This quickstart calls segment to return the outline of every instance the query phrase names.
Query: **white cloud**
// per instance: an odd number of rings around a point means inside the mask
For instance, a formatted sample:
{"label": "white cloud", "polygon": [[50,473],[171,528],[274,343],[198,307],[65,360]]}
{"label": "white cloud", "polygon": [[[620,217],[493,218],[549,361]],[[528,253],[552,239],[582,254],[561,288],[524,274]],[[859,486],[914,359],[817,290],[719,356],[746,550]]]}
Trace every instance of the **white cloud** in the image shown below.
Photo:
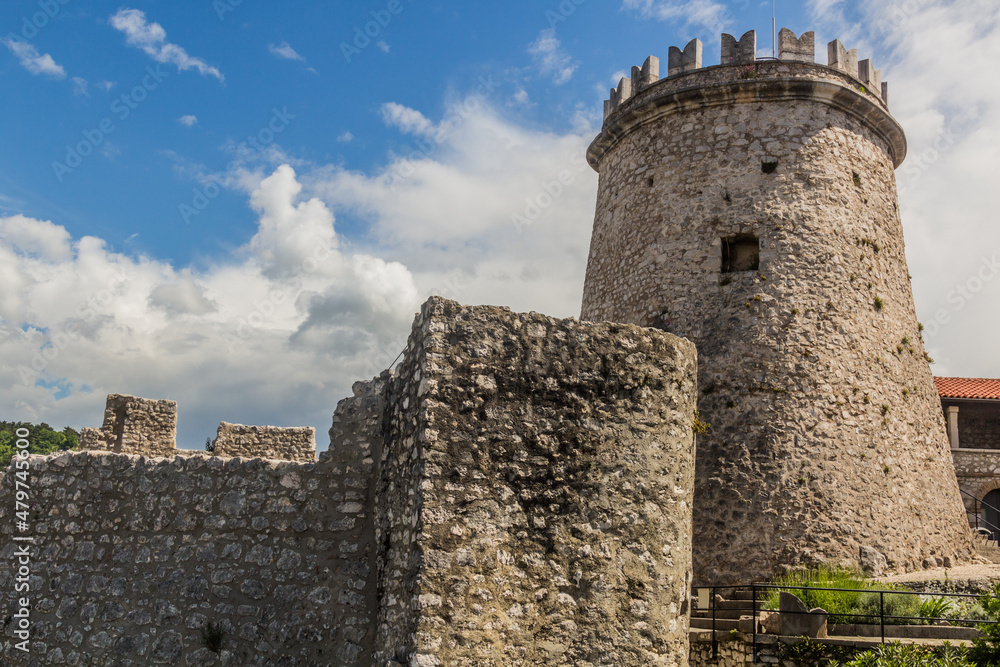
{"label": "white cloud", "polygon": [[[1000,257],[1000,229],[994,224],[996,213],[995,175],[1000,156],[1000,87],[984,84],[1000,56],[1000,6],[991,0],[925,0],[919,3],[865,5],[860,23],[863,41],[876,46],[860,51],[860,58],[873,57],[889,84],[890,109],[907,134],[908,156],[896,174],[900,192],[900,204],[919,319],[926,324],[925,339],[931,355],[939,362],[932,367],[935,374],[1000,377],[1000,358],[996,354],[996,331],[1000,329],[1000,271],[992,268]],[[927,44],[948,44],[948,48],[930,49]],[[935,322],[936,313],[943,313],[946,323]]]}
{"label": "white cloud", "polygon": [[[284,165],[255,177],[251,166],[242,174],[260,224],[254,237],[233,255],[197,269],[147,257],[126,257],[95,238],[72,239],[59,225],[20,217],[3,219],[0,231],[0,404],[8,415],[60,424],[99,426],[105,393],[119,392],[179,400],[181,446],[199,447],[220,421],[311,425],[325,433],[336,401],[350,394],[350,384],[384,370],[401,351],[419,303],[432,292],[469,303],[494,303],[566,316],[577,315],[597,178],[582,159],[589,136],[556,134],[525,129],[500,118],[485,103],[459,99],[444,116],[422,127],[450,127],[448,134],[429,140],[436,148],[422,158],[396,157],[382,170],[365,174],[332,166],[304,167],[300,174]],[[41,379],[69,389],[68,397],[55,401],[54,390],[23,379],[19,367],[30,368],[33,357],[42,369]],[[337,233],[334,212],[368,222],[368,232],[346,240]],[[50,343],[57,352],[47,361],[42,354]],[[517,227],[511,217],[520,215],[528,224]]]}
{"label": "white cloud", "polygon": [[116,82],[106,81],[99,81],[96,85],[107,93],[109,91],[116,86]]}
{"label": "white cloud", "polygon": [[73,84],[73,91],[75,95],[85,96],[89,96],[88,89],[88,84],[87,80],[80,77],[72,77],[71,81]]}
{"label": "white cloud", "polygon": [[352,143],[355,137],[350,131],[346,131],[337,137],[337,141],[341,143]]}
{"label": "white cloud", "polygon": [[178,122],[186,127],[192,127],[198,123],[198,118],[194,115],[185,115],[178,118]]}
{"label": "white cloud", "polygon": [[29,254],[55,261],[67,259],[71,255],[70,236],[66,230],[46,221],[40,221],[20,215],[5,218],[0,218],[0,242],[6,247],[24,254]]}
{"label": "white cloud", "polygon": [[58,65],[48,53],[40,54],[34,45],[28,42],[6,38],[1,40],[18,60],[21,65],[32,74],[39,75],[45,75],[60,79],[66,78],[66,73],[62,66]]}
{"label": "white cloud", "polygon": [[267,45],[270,53],[280,58],[305,62],[305,59],[299,54],[285,41],[278,45],[272,44]]}
{"label": "white cloud", "polygon": [[639,12],[643,18],[671,22],[679,21],[686,25],[695,25],[706,29],[714,34],[726,29],[731,20],[732,15],[726,4],[709,0],[623,0],[623,9]]}
{"label": "white cloud", "polygon": [[[312,424],[324,432],[337,401],[349,393],[351,381],[375,374],[397,354],[395,337],[406,329],[421,301],[410,273],[404,265],[343,247],[334,231],[332,213],[319,199],[300,199],[301,187],[292,168],[283,165],[259,183],[250,200],[260,217],[259,230],[245,249],[204,269],[180,268],[148,256],[131,257],[115,252],[93,236],[73,240],[62,226],[21,216],[0,218],[0,282],[0,404],[9,415],[61,424],[100,425],[104,394],[120,391],[150,397],[180,399],[181,446],[198,447],[221,419],[249,423]],[[53,385],[69,390],[69,396],[56,402]]]}
{"label": "white cloud", "polygon": [[437,126],[418,111],[393,102],[384,104],[381,108],[381,116],[386,125],[394,127],[407,134],[425,137],[432,137],[440,132],[441,128]]}
{"label": "white cloud", "polygon": [[543,75],[552,76],[555,84],[560,85],[569,81],[578,66],[567,53],[561,49],[561,45],[554,28],[541,30],[537,39],[529,45],[528,52],[534,59],[536,66]]}
{"label": "white cloud", "polygon": [[390,45],[383,40],[379,40],[376,44],[379,49],[385,53],[390,53]]}
{"label": "white cloud", "polygon": [[126,35],[127,44],[139,48],[157,62],[175,65],[179,71],[195,69],[204,76],[212,76],[223,82],[224,77],[220,71],[199,58],[190,56],[184,48],[167,41],[165,31],[157,22],[149,23],[141,10],[120,8],[117,13],[110,17],[110,22],[113,27]]}

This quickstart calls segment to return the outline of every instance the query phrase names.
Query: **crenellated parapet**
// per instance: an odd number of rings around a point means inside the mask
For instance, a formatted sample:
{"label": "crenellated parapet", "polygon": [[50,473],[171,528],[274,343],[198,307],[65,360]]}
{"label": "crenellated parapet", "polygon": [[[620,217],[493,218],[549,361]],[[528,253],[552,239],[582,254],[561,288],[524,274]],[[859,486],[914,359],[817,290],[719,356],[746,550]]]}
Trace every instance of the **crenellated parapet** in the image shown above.
{"label": "crenellated parapet", "polygon": [[[888,85],[881,80],[881,73],[870,59],[860,60],[856,49],[847,50],[838,39],[828,44],[828,59],[827,66],[849,75],[858,81],[862,90],[870,92],[884,103],[888,104]],[[604,119],[608,118],[628,101],[659,81],[659,59],[650,55],[642,67],[632,67],[631,77],[622,77],[617,87],[611,89],[609,98],[604,105]],[[757,31],[750,30],[738,39],[732,35],[723,33],[721,37],[720,66],[754,68],[760,63],[776,60],[772,58],[757,58]],[[778,36],[778,62],[791,62],[815,63],[815,33],[810,31],[798,36],[791,30],[783,27]],[[668,53],[667,79],[676,77],[703,69],[703,43],[695,38],[683,49],[671,46]],[[740,78],[756,78],[753,74]]]}

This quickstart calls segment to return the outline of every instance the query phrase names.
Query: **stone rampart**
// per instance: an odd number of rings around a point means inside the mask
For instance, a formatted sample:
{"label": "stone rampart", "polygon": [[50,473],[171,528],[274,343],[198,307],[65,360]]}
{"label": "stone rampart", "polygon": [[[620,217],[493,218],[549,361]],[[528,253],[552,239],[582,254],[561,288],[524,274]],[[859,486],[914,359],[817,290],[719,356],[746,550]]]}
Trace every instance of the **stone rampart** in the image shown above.
{"label": "stone rampart", "polygon": [[[30,459],[33,546],[29,598],[32,604],[30,654],[24,655],[12,648],[13,626],[5,628],[7,664],[134,665],[167,664],[190,665],[359,664],[371,620],[365,598],[371,544],[360,543],[360,527],[366,516],[365,489],[354,488],[351,471],[332,465],[197,456],[157,459],[121,454],[78,452]],[[8,474],[0,491],[0,521],[6,534],[0,554],[0,589],[10,610],[14,585],[10,564],[18,544],[9,541],[14,506]],[[221,632],[221,653],[213,653],[201,635],[210,625]]]}
{"label": "stone rampart", "polygon": [[80,448],[84,450],[105,451],[152,456],[169,456],[175,453],[176,443],[177,404],[173,401],[147,399],[111,393],[107,399],[102,429],[84,428],[81,433]]}
{"label": "stone rampart", "polygon": [[218,429],[216,438],[213,442],[213,454],[224,457],[262,458],[299,461],[307,462],[316,460],[315,428],[309,427],[299,427],[289,428],[269,426],[251,426],[222,422]]}
{"label": "stone rampart", "polygon": [[[340,402],[333,417],[330,449],[313,462],[226,458],[199,451],[165,458],[85,451],[29,459],[30,503],[30,558],[30,654],[16,650],[18,622],[5,626],[2,664],[141,665],[578,665],[687,665],[695,370],[694,345],[663,332],[621,324],[592,324],[433,299],[421,310],[399,369],[354,386],[354,396]],[[10,470],[0,480],[0,594],[7,613],[16,611],[14,519],[15,479]]]}
{"label": "stone rampart", "polygon": [[687,642],[695,364],[694,347],[681,339],[627,325],[582,323],[496,308],[467,308],[435,298],[426,304],[410,338],[407,355],[392,382],[387,447],[379,494],[386,502],[377,509],[377,541],[389,547],[380,559],[380,585],[386,604],[380,611],[378,660],[402,656],[422,665],[687,665]]}

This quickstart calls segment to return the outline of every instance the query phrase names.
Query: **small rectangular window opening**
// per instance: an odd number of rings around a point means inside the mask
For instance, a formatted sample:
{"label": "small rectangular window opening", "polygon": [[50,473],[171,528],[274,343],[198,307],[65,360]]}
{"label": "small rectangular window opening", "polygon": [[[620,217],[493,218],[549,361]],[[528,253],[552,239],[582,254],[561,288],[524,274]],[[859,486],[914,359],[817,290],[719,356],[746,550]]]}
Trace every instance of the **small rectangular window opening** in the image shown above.
{"label": "small rectangular window opening", "polygon": [[760,244],[757,237],[750,235],[741,235],[722,239],[722,273],[729,273],[747,271],[755,271],[759,269]]}

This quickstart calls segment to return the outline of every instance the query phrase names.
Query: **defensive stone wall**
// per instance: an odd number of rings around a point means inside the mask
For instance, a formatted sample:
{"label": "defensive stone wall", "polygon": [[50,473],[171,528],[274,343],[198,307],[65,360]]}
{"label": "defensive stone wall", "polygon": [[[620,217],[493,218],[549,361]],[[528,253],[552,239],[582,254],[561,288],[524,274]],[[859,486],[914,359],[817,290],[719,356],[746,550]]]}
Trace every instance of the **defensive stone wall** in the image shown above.
{"label": "defensive stone wall", "polygon": [[[951,450],[952,457],[959,486],[961,490],[982,501],[987,493],[996,489],[1000,489],[1000,460],[995,449],[967,449],[963,448]],[[971,497],[964,496],[963,500],[967,510],[973,511],[976,505]]]}
{"label": "defensive stone wall", "polygon": [[[354,396],[340,402],[333,417],[330,449],[315,462],[221,457],[200,451],[164,458],[85,450],[29,459],[30,529],[13,534],[17,476],[0,475],[0,595],[11,620],[3,629],[3,664],[20,665],[422,665],[687,665],[696,358],[692,344],[663,332],[620,324],[591,324],[433,299],[423,306],[399,369],[354,386]],[[21,622],[13,620],[22,594],[30,599],[28,654],[16,649]],[[30,554],[27,592],[14,592],[20,548]],[[34,536],[29,546],[10,538]]]}
{"label": "defensive stone wall", "polygon": [[166,456],[174,454],[176,447],[177,404],[173,401],[145,399],[127,395],[113,394],[107,397],[103,424],[101,429],[85,428],[81,431],[80,449],[152,456]]}
{"label": "defensive stone wall", "polygon": [[213,442],[213,453],[218,456],[227,457],[262,458],[302,461],[316,461],[315,429],[308,427],[287,428],[270,426],[251,426],[222,422],[218,429],[216,438]]}
{"label": "defensive stone wall", "polygon": [[626,325],[588,324],[495,308],[463,308],[452,302],[434,298],[425,306],[411,336],[405,360],[391,382],[385,467],[380,477],[376,540],[387,547],[380,557],[379,663],[392,657],[404,664],[463,666],[502,665],[687,665],[688,612],[695,352],[687,341]]}
{"label": "defensive stone wall", "polygon": [[[30,568],[31,630],[30,653],[14,650],[16,624],[5,626],[5,664],[130,665],[169,664],[206,665],[357,664],[371,620],[364,598],[371,546],[359,540],[366,515],[365,490],[353,488],[351,471],[333,465],[195,456],[164,459],[106,453],[74,452],[30,459],[31,533],[35,535]],[[6,534],[1,552],[0,587],[8,610],[12,609],[14,552],[21,544],[10,541],[14,506],[11,476],[7,475],[0,493],[0,521]],[[211,625],[222,633],[220,654],[210,651],[201,634]]]}

